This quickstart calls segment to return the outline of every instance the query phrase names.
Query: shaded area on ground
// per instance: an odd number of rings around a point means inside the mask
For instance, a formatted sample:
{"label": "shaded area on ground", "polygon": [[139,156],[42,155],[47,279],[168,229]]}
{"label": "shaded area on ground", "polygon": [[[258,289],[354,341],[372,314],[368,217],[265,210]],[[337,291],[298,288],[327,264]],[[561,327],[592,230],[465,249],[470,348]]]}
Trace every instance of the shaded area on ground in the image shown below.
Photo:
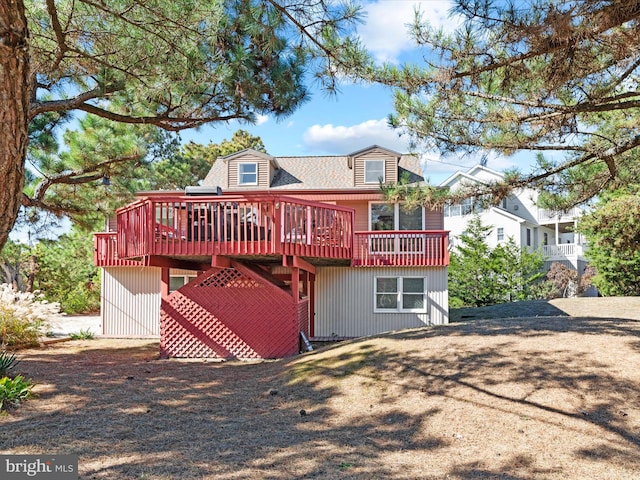
{"label": "shaded area on ground", "polygon": [[640,320],[640,297],[593,297],[579,298],[563,298],[548,300],[540,300],[513,302],[482,307],[450,309],[450,322],[457,322],[481,319],[531,317],[561,316],[608,318],[613,317]]}
{"label": "shaded area on ground", "polygon": [[640,475],[637,459],[640,454],[640,382],[640,322],[630,320],[550,317],[478,321],[404,331],[345,343],[287,360],[256,363],[158,360],[158,342],[106,339],[61,344],[22,353],[21,372],[37,381],[39,396],[0,420],[0,448],[3,453],[77,453],[80,458],[80,479],[171,479],[179,478],[288,480],[294,478],[343,479],[485,478],[518,479],[543,478],[552,480],[593,478],[632,479]]}

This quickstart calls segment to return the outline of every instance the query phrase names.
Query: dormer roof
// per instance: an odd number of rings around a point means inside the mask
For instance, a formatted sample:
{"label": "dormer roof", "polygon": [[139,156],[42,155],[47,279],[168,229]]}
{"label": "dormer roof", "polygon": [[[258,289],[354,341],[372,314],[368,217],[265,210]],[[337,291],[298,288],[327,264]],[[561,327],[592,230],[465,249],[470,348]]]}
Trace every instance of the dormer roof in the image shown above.
{"label": "dormer roof", "polygon": [[[269,190],[341,190],[354,188],[354,175],[352,161],[370,153],[375,153],[376,158],[387,158],[389,162],[394,162],[393,168],[397,168],[397,178],[408,175],[410,183],[420,183],[424,181],[420,164],[416,156],[412,155],[405,155],[386,148],[374,145],[347,155],[329,156],[286,156],[276,157],[250,149],[244,150],[225,157],[219,158],[213,165],[207,176],[203,181],[203,185],[220,185],[226,190],[235,188],[226,183],[228,178],[227,171],[229,163],[235,160],[241,161],[244,156],[254,159],[258,158],[268,160],[275,169],[269,185]],[[370,189],[379,189],[379,185],[370,185]]]}

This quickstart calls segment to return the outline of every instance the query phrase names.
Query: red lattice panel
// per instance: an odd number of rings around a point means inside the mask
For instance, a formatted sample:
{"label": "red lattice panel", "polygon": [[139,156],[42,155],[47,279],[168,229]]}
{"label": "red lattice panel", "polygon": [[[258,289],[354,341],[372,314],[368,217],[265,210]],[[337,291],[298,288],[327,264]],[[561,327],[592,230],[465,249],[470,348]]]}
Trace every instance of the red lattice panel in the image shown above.
{"label": "red lattice panel", "polygon": [[233,268],[211,269],[170,295],[162,302],[161,321],[161,352],[163,356],[201,358],[205,357],[230,358],[277,358],[296,354],[299,350],[299,330],[301,310],[307,311],[308,306],[302,307],[290,295],[255,272],[239,264]]}

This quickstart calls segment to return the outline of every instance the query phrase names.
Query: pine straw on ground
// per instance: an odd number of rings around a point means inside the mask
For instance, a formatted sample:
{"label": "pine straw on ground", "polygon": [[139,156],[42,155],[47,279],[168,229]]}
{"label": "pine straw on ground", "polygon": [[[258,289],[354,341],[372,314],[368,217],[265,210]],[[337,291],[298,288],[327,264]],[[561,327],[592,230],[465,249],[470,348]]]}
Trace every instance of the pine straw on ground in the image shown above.
{"label": "pine straw on ground", "polygon": [[35,380],[38,396],[0,418],[0,453],[78,453],[81,479],[101,479],[391,479],[640,479],[640,322],[633,320],[548,317],[480,321],[406,331],[340,344],[292,359],[255,363],[158,360],[156,342],[105,339],[59,343],[44,349],[21,352],[21,373]]}

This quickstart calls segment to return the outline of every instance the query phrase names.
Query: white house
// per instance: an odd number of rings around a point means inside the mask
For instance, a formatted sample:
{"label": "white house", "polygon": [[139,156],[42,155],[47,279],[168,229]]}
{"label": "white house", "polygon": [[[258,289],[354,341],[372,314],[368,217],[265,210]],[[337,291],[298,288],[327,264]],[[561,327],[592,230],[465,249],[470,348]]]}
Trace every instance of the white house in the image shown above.
{"label": "white house", "polygon": [[[587,262],[583,255],[586,247],[584,240],[580,234],[574,232],[580,212],[578,207],[566,212],[556,212],[541,208],[536,205],[538,193],[532,189],[520,189],[502,201],[500,205],[483,209],[470,198],[461,204],[447,205],[444,209],[444,229],[449,230],[452,246],[456,244],[474,213],[478,215],[483,225],[492,226],[492,231],[487,240],[490,247],[494,247],[511,238],[520,246],[532,251],[540,249],[545,257],[547,270],[552,262],[559,262],[582,273]],[[464,172],[458,171],[439,185],[454,190],[462,185],[472,183],[487,183],[504,179],[504,174],[481,165],[477,165]]]}

